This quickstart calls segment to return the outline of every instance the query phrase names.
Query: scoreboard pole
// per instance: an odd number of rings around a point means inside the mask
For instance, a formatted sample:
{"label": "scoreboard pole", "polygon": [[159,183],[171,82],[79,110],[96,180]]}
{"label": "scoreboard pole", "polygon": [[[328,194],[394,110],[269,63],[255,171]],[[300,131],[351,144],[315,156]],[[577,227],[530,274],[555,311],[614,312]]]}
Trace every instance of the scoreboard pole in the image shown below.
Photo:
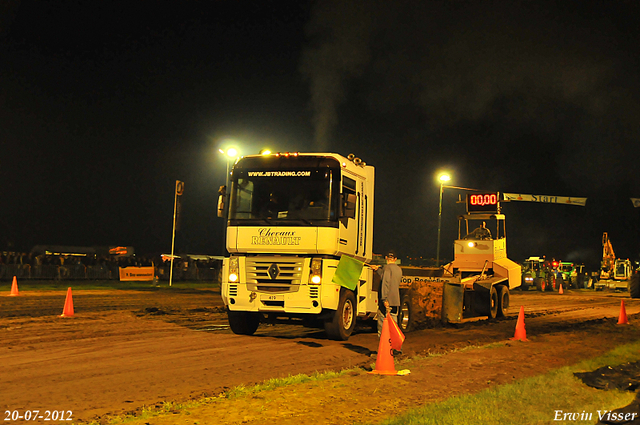
{"label": "scoreboard pole", "polygon": [[[443,192],[444,188],[456,189],[460,190],[473,191],[479,192],[478,189],[459,187],[458,186],[444,185],[444,181],[441,181],[440,187],[439,200],[438,230],[437,237],[437,247],[436,262],[436,266],[439,267],[440,265],[440,250],[441,228],[442,206]],[[467,197],[467,206],[469,201]]]}
{"label": "scoreboard pole", "polygon": [[440,186],[439,201],[439,208],[438,223],[437,244],[436,267],[440,267],[440,247],[441,227],[442,207],[443,191],[444,187],[442,183]]}

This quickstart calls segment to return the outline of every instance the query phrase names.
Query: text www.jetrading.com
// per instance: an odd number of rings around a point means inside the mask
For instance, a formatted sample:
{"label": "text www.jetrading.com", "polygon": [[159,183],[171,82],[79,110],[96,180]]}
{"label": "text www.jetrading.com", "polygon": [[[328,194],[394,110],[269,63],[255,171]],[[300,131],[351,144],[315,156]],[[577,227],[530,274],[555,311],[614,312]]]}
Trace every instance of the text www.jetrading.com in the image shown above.
{"label": "text www.jetrading.com", "polygon": [[311,177],[311,171],[257,171],[255,172],[248,172],[249,177]]}

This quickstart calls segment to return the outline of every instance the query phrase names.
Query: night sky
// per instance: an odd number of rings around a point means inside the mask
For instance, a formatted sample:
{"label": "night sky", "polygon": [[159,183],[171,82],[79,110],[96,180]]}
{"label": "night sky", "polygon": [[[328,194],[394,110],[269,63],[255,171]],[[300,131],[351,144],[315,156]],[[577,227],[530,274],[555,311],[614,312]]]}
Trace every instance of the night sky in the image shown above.
{"label": "night sky", "polygon": [[[176,247],[177,252],[221,255],[223,224],[216,216],[217,189],[225,181],[226,161],[218,151],[233,143],[246,155],[266,147],[278,151],[353,153],[376,168],[375,252],[395,248],[401,256],[435,257],[438,210],[438,170],[450,171],[455,186],[516,193],[587,197],[587,207],[525,203],[505,204],[509,256],[517,261],[534,254],[599,265],[602,232],[608,232],[618,257],[638,259],[640,252],[640,213],[628,198],[640,196],[639,142],[640,138],[640,31],[637,26],[640,4],[636,1],[537,2],[295,1],[24,1],[0,3],[0,140],[2,144],[1,174],[0,249],[28,251],[35,245],[131,245],[141,254],[170,251],[175,179],[184,181],[183,214]],[[450,258],[462,204],[455,203],[461,190],[444,189],[441,257]]]}

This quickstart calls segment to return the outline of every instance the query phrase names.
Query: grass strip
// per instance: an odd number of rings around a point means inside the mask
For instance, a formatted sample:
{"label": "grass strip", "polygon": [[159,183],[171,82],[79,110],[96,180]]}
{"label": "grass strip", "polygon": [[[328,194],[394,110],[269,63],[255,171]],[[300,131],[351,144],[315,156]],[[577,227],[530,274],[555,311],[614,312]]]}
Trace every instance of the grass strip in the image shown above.
{"label": "grass strip", "polygon": [[[533,377],[524,379],[505,385],[484,390],[476,394],[456,396],[442,402],[432,403],[387,420],[383,421],[381,425],[428,425],[508,423],[529,424],[572,423],[596,424],[601,413],[625,406],[634,401],[635,393],[615,390],[604,391],[588,387],[573,375],[574,372],[592,371],[603,366],[614,366],[628,362],[640,360],[640,341],[618,347],[605,355]],[[562,419],[568,414],[576,413],[573,420]]]}
{"label": "grass strip", "polygon": [[[163,402],[161,406],[144,407],[139,414],[134,416],[128,415],[115,416],[109,419],[108,425],[117,425],[130,423],[136,421],[144,421],[163,414],[174,413],[191,409],[207,404],[211,404],[229,399],[231,400],[254,395],[263,392],[273,390],[280,387],[290,386],[315,381],[315,382],[332,379],[343,375],[351,371],[348,370],[337,372],[333,371],[323,372],[317,372],[311,375],[301,374],[293,375],[283,378],[273,378],[261,383],[250,387],[242,386],[235,387],[226,392],[214,397],[205,397],[200,399],[180,403],[167,401]],[[100,425],[100,422],[89,422],[89,425]]]}
{"label": "grass strip", "polygon": [[224,398],[232,399],[252,395],[264,391],[269,391],[280,387],[301,384],[313,381],[320,381],[339,377],[350,371],[346,370],[338,372],[333,371],[323,372],[317,372],[311,375],[300,374],[286,377],[287,378],[273,378],[268,380],[263,383],[250,387],[240,386],[233,388],[224,394]]}

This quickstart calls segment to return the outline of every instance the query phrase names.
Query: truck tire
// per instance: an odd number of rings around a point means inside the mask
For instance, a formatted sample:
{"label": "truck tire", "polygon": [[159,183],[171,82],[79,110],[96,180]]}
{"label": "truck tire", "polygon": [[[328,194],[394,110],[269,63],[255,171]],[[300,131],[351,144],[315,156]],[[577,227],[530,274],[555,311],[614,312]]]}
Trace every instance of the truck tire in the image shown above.
{"label": "truck tire", "polygon": [[497,317],[505,317],[508,311],[510,300],[509,288],[505,285],[500,285],[497,292],[498,298],[498,302]]}
{"label": "truck tire", "polygon": [[629,283],[629,289],[630,297],[633,298],[640,298],[640,274],[636,273],[634,273],[631,277]]}
{"label": "truck tire", "polygon": [[356,322],[356,311],[355,296],[353,292],[345,288],[341,288],[340,298],[338,307],[332,319],[325,320],[324,325],[325,331],[329,339],[346,341],[354,330]]}
{"label": "truck tire", "polygon": [[543,291],[542,287],[544,280],[541,278],[535,278],[534,280],[537,292],[538,291]]}
{"label": "truck tire", "polygon": [[488,318],[491,319],[495,319],[498,313],[498,306],[499,302],[497,290],[496,290],[495,286],[492,286],[489,295],[489,307]]}
{"label": "truck tire", "polygon": [[556,276],[552,275],[548,275],[547,279],[546,286],[545,290],[548,291],[552,292],[556,290]]}
{"label": "truck tire", "polygon": [[411,299],[410,295],[406,294],[402,297],[401,303],[398,314],[398,322],[399,326],[403,332],[410,332],[413,327],[413,319],[412,314]]}
{"label": "truck tire", "polygon": [[260,314],[256,313],[228,310],[228,319],[231,330],[236,334],[243,335],[253,335],[259,326],[260,320]]}

